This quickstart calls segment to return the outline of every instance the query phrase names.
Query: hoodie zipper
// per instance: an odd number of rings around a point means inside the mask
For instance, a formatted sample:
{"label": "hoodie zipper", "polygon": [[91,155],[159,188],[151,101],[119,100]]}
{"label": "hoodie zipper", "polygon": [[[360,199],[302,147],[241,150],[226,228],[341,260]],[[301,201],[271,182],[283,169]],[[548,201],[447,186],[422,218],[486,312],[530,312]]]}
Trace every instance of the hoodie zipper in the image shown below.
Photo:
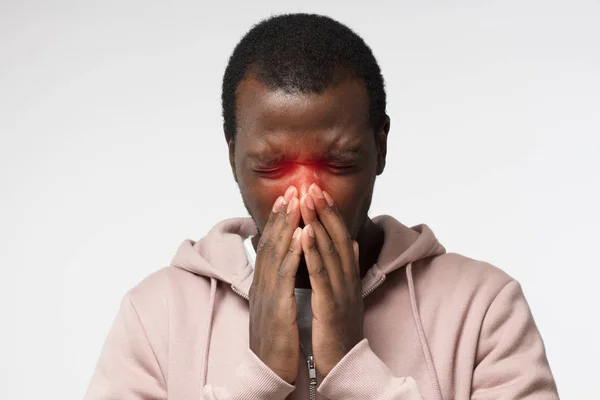
{"label": "hoodie zipper", "polygon": [[[307,363],[309,375],[309,400],[316,400],[316,393],[317,379],[315,363],[314,358],[312,354],[310,354],[307,359]],[[304,347],[300,342],[300,347],[303,353],[306,353]]]}
{"label": "hoodie zipper", "polygon": [[249,296],[246,295],[240,291],[233,285],[231,285],[232,290],[238,295],[247,300],[249,300]]}
{"label": "hoodie zipper", "polygon": [[309,399],[311,400],[315,400],[316,398],[316,384],[317,386],[316,370],[313,356],[311,355],[310,355],[307,361],[309,372]]}
{"label": "hoodie zipper", "polygon": [[371,293],[376,289],[385,281],[386,277],[386,275],[382,275],[382,276],[379,281],[378,281],[370,288],[366,291],[362,293],[362,297],[364,298]]}
{"label": "hoodie zipper", "polygon": [[[312,354],[307,357],[307,363],[309,374],[309,400],[316,400],[316,392],[317,380],[316,369],[313,355]],[[238,295],[247,300],[249,300],[249,296],[246,295],[240,291],[233,285],[231,285],[233,291]],[[300,342],[300,347],[303,353],[306,353],[301,343]]]}
{"label": "hoodie zipper", "polygon": [[[315,363],[314,358],[312,354],[307,356],[307,362],[309,377],[309,400],[316,400],[316,395],[317,377]],[[386,275],[383,275],[373,286],[366,291],[361,294],[363,298],[370,294],[382,284],[386,280]],[[248,296],[241,292],[232,284],[232,290],[237,294],[249,301],[249,296]],[[301,351],[306,354],[305,350],[301,343],[300,344]]]}

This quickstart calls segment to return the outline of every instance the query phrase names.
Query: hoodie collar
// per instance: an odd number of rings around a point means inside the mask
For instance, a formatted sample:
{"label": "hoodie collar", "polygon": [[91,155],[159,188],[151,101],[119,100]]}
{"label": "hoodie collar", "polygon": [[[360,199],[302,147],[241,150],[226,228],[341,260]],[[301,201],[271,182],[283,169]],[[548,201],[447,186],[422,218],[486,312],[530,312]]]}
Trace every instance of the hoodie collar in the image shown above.
{"label": "hoodie collar", "polygon": [[[256,226],[252,218],[232,218],[219,222],[199,241],[186,240],[180,245],[171,265],[197,275],[213,278],[230,284],[236,292],[247,298],[253,277],[253,269],[249,264],[243,242],[248,236],[257,234]],[[445,248],[440,244],[431,230],[427,225],[423,224],[410,228],[404,225],[389,215],[381,215],[373,218],[373,222],[383,228],[384,234],[384,242],[377,262],[372,268],[368,270],[362,281],[363,293],[368,294],[384,280],[386,275],[411,263],[427,257],[435,256],[445,253]]]}
{"label": "hoodie collar", "polygon": [[244,280],[252,272],[252,268],[248,265],[248,261],[243,244],[244,239],[258,232],[252,218],[233,218],[218,222],[202,239],[195,241],[188,239],[183,241],[179,247],[171,263],[172,266],[182,269],[197,275],[213,278],[231,284]]}

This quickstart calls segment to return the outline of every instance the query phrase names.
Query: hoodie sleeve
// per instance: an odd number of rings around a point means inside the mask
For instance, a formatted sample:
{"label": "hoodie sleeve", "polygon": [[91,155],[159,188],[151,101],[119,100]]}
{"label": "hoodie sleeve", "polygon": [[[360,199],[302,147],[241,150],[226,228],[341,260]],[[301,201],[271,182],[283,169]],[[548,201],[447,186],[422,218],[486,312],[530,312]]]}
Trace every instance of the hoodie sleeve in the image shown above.
{"label": "hoodie sleeve", "polygon": [[318,392],[330,400],[345,399],[354,399],[401,400],[423,400],[413,377],[396,377],[380,358],[374,353],[370,347],[367,339],[363,339],[335,366],[325,378],[319,387]]}
{"label": "hoodie sleeve", "polygon": [[519,283],[513,280],[506,284],[491,304],[483,321],[481,330],[472,382],[472,400],[523,399],[558,399],[557,389],[546,357],[544,345],[533,318]]}
{"label": "hoodie sleeve", "polygon": [[119,311],[106,339],[84,400],[105,400],[112,399],[129,400],[166,399],[167,395],[165,379],[155,354],[148,339],[146,332],[129,294],[123,297]]}
{"label": "hoodie sleeve", "polygon": [[249,349],[247,349],[244,360],[236,370],[237,384],[230,388],[220,387],[208,385],[203,388],[202,395],[202,400],[232,400],[236,399],[271,400],[284,400],[296,388],[282,379],[265,364]]}
{"label": "hoodie sleeve", "polygon": [[[129,293],[123,297],[119,311],[107,337],[84,400],[167,400],[166,379],[132,299]],[[235,372],[239,378],[234,380],[238,382],[230,388],[207,385],[203,388],[201,400],[222,400],[245,399],[268,400],[283,400],[296,388],[280,378],[263,363],[249,348],[244,359]]]}
{"label": "hoodie sleeve", "polygon": [[[557,389],[546,357],[544,345],[520,286],[515,280],[506,284],[492,302],[483,320],[472,379],[471,400],[495,400],[502,399],[537,400],[558,399]],[[352,398],[392,400],[416,400],[422,398],[414,380],[410,377],[396,377],[369,347],[368,341],[364,339],[343,358],[323,381],[318,391],[330,400]]]}

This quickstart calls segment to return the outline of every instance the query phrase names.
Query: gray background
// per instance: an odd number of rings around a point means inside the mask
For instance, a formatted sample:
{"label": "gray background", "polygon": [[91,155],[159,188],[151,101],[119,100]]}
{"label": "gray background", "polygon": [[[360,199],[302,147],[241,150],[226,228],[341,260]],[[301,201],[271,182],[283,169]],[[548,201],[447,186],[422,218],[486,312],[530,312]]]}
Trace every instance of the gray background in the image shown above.
{"label": "gray background", "polygon": [[548,356],[564,399],[600,399],[597,381],[600,333],[597,245],[600,201],[598,182],[600,139],[600,3],[596,1],[370,1],[366,2],[318,1],[207,2],[195,1],[4,1],[0,2],[0,298],[0,388],[4,399],[81,399],[123,294],[148,274],[168,264],[182,239],[198,239],[219,219],[246,215],[229,169],[220,116],[220,81],[227,59],[237,41],[253,23],[276,12],[307,11],[329,14],[355,29],[372,47],[386,78],[392,122],[387,170],[377,183],[371,215],[389,213],[408,225],[428,223],[448,250],[487,261],[504,269],[521,282],[547,346]]}

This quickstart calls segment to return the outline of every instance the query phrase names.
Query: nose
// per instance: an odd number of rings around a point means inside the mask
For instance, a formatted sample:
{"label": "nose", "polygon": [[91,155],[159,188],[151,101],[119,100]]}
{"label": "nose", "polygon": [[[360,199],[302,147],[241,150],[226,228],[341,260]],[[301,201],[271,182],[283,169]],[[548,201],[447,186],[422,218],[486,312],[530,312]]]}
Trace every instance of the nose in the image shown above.
{"label": "nose", "polygon": [[309,188],[312,183],[316,183],[317,185],[321,186],[321,180],[317,171],[314,166],[302,166],[297,168],[292,179],[291,184],[295,186],[298,191],[298,195],[300,199],[307,193]]}

